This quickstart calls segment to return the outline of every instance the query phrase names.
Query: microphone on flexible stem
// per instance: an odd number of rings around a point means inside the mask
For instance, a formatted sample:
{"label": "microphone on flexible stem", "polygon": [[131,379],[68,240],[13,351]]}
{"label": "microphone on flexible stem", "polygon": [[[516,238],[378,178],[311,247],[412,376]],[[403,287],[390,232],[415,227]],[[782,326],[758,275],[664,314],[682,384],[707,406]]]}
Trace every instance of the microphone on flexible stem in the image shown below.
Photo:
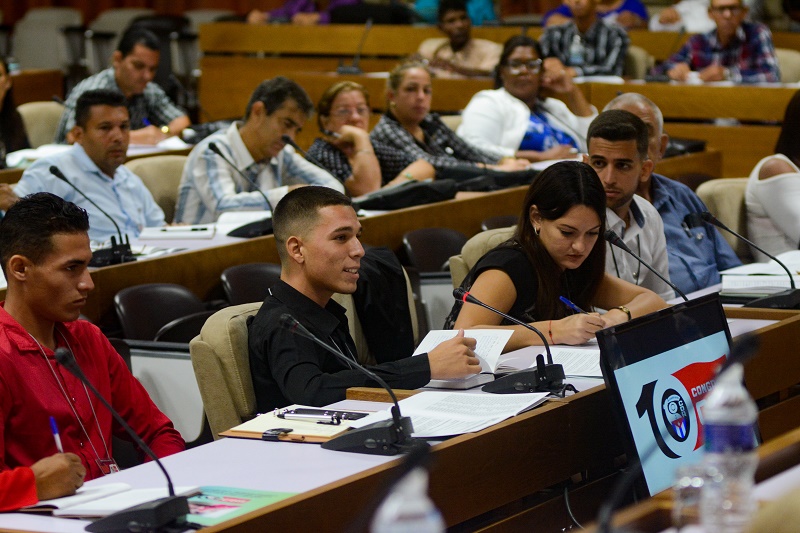
{"label": "microphone on flexible stem", "polygon": [[504,394],[534,392],[551,392],[562,388],[565,377],[563,366],[559,364],[554,364],[550,350],[549,344],[540,330],[525,322],[521,321],[482,302],[462,288],[458,288],[453,291],[454,298],[463,302],[478,305],[495,313],[509,321],[532,331],[540,337],[547,354],[547,364],[544,363],[544,358],[542,354],[538,354],[536,358],[537,368],[528,370],[522,370],[495,380],[483,386],[482,391],[491,393]]}
{"label": "microphone on flexible stem", "polygon": [[392,419],[371,424],[362,428],[351,430],[322,444],[322,448],[331,450],[378,455],[395,455],[401,452],[408,451],[418,445],[428,445],[423,441],[411,438],[413,427],[410,417],[401,416],[398,401],[393,391],[383,379],[373,372],[365,368],[355,361],[347,357],[339,350],[321,340],[306,328],[290,314],[285,313],[280,316],[281,326],[287,329],[292,333],[304,337],[325,349],[349,366],[363,373],[376,382],[388,392],[394,404],[391,409]]}
{"label": "microphone on flexible stem", "polygon": [[305,151],[288,135],[284,134],[281,139],[284,143],[290,145],[297,151],[302,154],[305,159],[329,173],[332,172],[316,159],[311,156]]}
{"label": "microphone on flexible stem", "polygon": [[94,267],[112,265],[135,261],[137,260],[132,254],[129,241],[123,238],[120,228],[115,220],[95,202],[66,178],[57,166],[54,165],[49,168],[50,173],[60,180],[64,182],[77,192],[99,211],[110,220],[116,229],[119,237],[119,242],[118,244],[113,234],[110,239],[111,243],[111,249],[106,249],[96,250],[92,255],[92,259],[89,265]]}
{"label": "microphone on flexible stem", "polygon": [[[611,523],[613,512],[622,503],[623,499],[643,469],[643,464],[649,460],[653,454],[660,450],[659,440],[657,438],[642,454],[638,454],[637,460],[624,471],[613,486],[610,495],[599,508],[596,521],[598,533],[612,533]],[[760,342],[756,335],[750,333],[739,336],[732,344],[729,357],[720,365],[715,374],[717,379],[724,372],[734,365],[742,365],[757,354]],[[660,437],[663,442],[669,435],[669,429],[665,426],[660,433]],[[618,528],[616,533],[638,533],[628,528]]]}
{"label": "microphone on flexible stem", "polygon": [[777,258],[760,247],[750,240],[729,228],[708,211],[703,212],[691,213],[683,219],[691,227],[695,227],[705,223],[709,223],[735,236],[773,260],[783,268],[789,277],[791,288],[765,297],[759,298],[745,304],[744,307],[786,309],[796,309],[800,308],[800,291],[797,290],[794,279],[790,271],[784,263]]}
{"label": "microphone on flexible stem", "polygon": [[604,239],[609,243],[619,248],[636,259],[659,278],[670,286],[684,301],[688,301],[687,297],[676,285],[666,278],[627,246],[623,240],[612,230],[609,229],[604,232]]}
{"label": "microphone on flexible stem", "polygon": [[[271,215],[270,217],[250,223],[235,229],[227,234],[228,236],[249,238],[273,234]],[[249,177],[243,172],[229,159],[224,155],[215,142],[210,142],[207,147],[221,158],[261,195],[265,202],[271,214],[274,210],[272,205],[267,196],[261,189],[256,182]]]}
{"label": "microphone on flexible stem", "polygon": [[152,531],[174,523],[178,525],[189,512],[188,499],[184,496],[176,496],[171,478],[159,459],[153,451],[136,433],[88,379],[78,364],[70,350],[64,347],[58,347],[55,352],[56,361],[85,385],[109,411],[135,442],[160,468],[167,480],[168,492],[169,496],[161,498],[114,513],[87,526],[86,530],[95,533],[122,531]]}
{"label": "microphone on flexible stem", "polygon": [[364,44],[373,24],[373,18],[368,18],[365,25],[365,28],[355,54],[352,64],[347,66],[343,64],[343,59],[342,61],[336,70],[337,74],[342,75],[359,75],[363,74],[363,70],[359,66],[360,59]]}

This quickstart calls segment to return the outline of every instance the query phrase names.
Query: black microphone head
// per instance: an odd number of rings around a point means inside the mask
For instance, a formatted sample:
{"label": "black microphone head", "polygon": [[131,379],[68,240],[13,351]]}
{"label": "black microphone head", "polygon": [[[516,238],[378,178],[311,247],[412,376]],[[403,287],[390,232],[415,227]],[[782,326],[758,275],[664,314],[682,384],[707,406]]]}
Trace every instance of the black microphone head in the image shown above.
{"label": "black microphone head", "polygon": [[706,211],[697,214],[703,220],[707,222],[713,223],[716,219],[710,212]]}
{"label": "black microphone head", "polygon": [[691,228],[700,227],[704,226],[705,220],[703,217],[703,213],[689,213],[684,217],[684,221],[687,225],[687,226]]}
{"label": "black microphone head", "polygon": [[286,144],[290,145],[294,147],[295,146],[295,142],[293,141],[289,135],[285,134],[281,136],[281,140]]}
{"label": "black microphone head", "polygon": [[611,243],[613,244],[617,243],[620,239],[618,235],[611,229],[607,229],[604,233],[603,237],[606,241]]}
{"label": "black microphone head", "polygon": [[58,363],[64,367],[69,368],[75,361],[74,356],[68,348],[64,347],[58,347],[55,351],[55,358]]}
{"label": "black microphone head", "polygon": [[465,289],[464,289],[460,287],[455,289],[454,289],[452,294],[455,299],[463,301],[468,293]]}
{"label": "black microphone head", "polygon": [[49,168],[50,173],[59,179],[63,181],[67,181],[66,178],[57,166],[53,165],[52,164]]}
{"label": "black microphone head", "polygon": [[216,144],[215,142],[211,142],[208,144],[208,148],[213,152],[221,157],[224,157],[220,150]]}
{"label": "black microphone head", "polygon": [[283,313],[280,317],[280,323],[281,327],[288,329],[293,329],[299,326],[299,322],[292,315],[288,313]]}

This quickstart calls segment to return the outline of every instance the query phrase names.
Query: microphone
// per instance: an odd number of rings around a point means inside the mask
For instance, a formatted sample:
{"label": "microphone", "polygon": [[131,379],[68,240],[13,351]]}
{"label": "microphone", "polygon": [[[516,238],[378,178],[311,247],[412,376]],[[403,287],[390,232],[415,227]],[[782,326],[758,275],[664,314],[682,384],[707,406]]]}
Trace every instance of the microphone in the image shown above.
{"label": "microphone", "polygon": [[705,223],[709,223],[735,236],[773,260],[783,268],[789,277],[791,288],[765,297],[759,298],[745,304],[744,307],[787,309],[796,309],[800,308],[800,291],[797,290],[794,279],[790,271],[784,263],[777,258],[760,247],[750,240],[729,228],[708,211],[690,214],[683,219],[691,228]]}
{"label": "microphone", "polygon": [[[650,459],[653,454],[660,449],[658,439],[641,454],[638,454],[638,460],[622,473],[613,487],[609,496],[599,508],[596,521],[598,533],[611,533],[611,523],[613,511],[619,506],[626,493],[642,471],[643,464]],[[734,365],[742,365],[756,354],[760,345],[760,340],[756,335],[750,333],[739,336],[732,344],[729,356],[719,367],[716,372],[717,377]],[[665,440],[670,435],[666,426],[660,431],[661,441]],[[638,533],[633,530],[624,528],[616,530],[619,533]]]}
{"label": "microphone", "polygon": [[342,60],[336,71],[338,75],[359,75],[363,74],[363,70],[359,66],[360,59],[367,35],[370,31],[373,24],[373,18],[368,18],[365,25],[365,28],[355,54],[352,65],[348,66],[344,65]]}
{"label": "microphone", "polygon": [[[226,235],[230,236],[249,238],[273,234],[271,215],[270,217],[247,224],[233,230]],[[250,178],[243,172],[230,160],[224,155],[215,142],[210,142],[207,147],[221,158],[261,195],[265,202],[271,214],[275,211],[272,205],[268,198],[255,181]]]}
{"label": "microphone", "polygon": [[490,382],[481,388],[485,392],[500,394],[506,394],[532,392],[553,392],[562,389],[565,376],[562,365],[553,363],[549,345],[544,335],[536,328],[494,308],[480,301],[462,288],[458,288],[453,291],[454,298],[463,302],[478,305],[495,313],[509,321],[532,331],[540,337],[547,354],[547,362],[545,366],[543,354],[538,354],[536,358],[537,368],[518,371]]}
{"label": "microphone", "polygon": [[57,166],[53,165],[49,169],[50,173],[60,180],[64,182],[77,192],[106,217],[111,221],[116,230],[119,237],[119,243],[117,243],[113,234],[111,237],[111,249],[106,249],[96,250],[92,255],[92,259],[89,265],[94,267],[112,265],[135,261],[136,260],[131,251],[130,245],[128,240],[123,238],[120,228],[115,220],[95,202],[82,191],[67,179]]}
{"label": "microphone", "polygon": [[289,135],[283,134],[281,139],[284,143],[290,145],[297,151],[302,154],[305,159],[317,166],[323,170],[330,173],[330,170],[328,169],[321,163],[316,159],[312,157],[297,144],[295,142]]}
{"label": "microphone", "polygon": [[621,249],[636,259],[659,278],[670,286],[684,301],[688,301],[687,296],[673,283],[667,279],[637,254],[631,250],[613,230],[609,229],[604,232],[604,239],[609,243]]}
{"label": "microphone", "polygon": [[394,404],[391,409],[392,419],[371,424],[362,428],[349,431],[322,444],[322,448],[337,451],[378,455],[395,455],[426,443],[412,438],[413,426],[410,418],[401,416],[399,404],[394,392],[383,379],[369,369],[365,368],[355,361],[347,357],[339,350],[324,342],[306,328],[290,314],[285,313],[280,316],[280,325],[291,332],[307,339],[322,347],[349,366],[363,373],[376,382],[388,392]]}
{"label": "microphone", "polygon": [[148,502],[114,513],[87,526],[86,530],[95,533],[99,533],[119,531],[153,531],[170,524],[183,522],[183,517],[189,513],[188,499],[184,496],[176,496],[171,478],[161,462],[152,450],[136,433],[87,378],[75,359],[73,354],[68,348],[60,347],[55,350],[56,361],[85,385],[109,411],[135,442],[160,468],[167,480],[168,492],[169,496]]}

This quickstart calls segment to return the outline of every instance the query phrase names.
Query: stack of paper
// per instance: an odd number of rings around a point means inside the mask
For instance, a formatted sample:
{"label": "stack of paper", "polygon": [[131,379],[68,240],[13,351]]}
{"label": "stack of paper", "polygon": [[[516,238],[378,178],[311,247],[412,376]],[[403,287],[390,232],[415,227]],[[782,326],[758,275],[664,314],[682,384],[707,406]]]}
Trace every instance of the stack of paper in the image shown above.
{"label": "stack of paper", "polygon": [[[785,270],[775,261],[770,261],[766,263],[753,263],[732,268],[721,272],[722,276],[722,286],[721,293],[730,293],[751,294],[758,296],[773,293],[777,290],[790,288],[790,279]],[[788,268],[795,282],[796,286],[800,288],[800,250],[793,250],[777,256]]]}
{"label": "stack of paper", "polygon": [[[410,417],[414,428],[413,437],[426,438],[439,438],[480,431],[530,409],[545,401],[547,393],[531,393],[503,395],[429,391],[424,391],[399,402],[402,415]],[[371,415],[355,422],[351,427],[362,427],[368,424],[391,418],[391,413],[386,410]]]}

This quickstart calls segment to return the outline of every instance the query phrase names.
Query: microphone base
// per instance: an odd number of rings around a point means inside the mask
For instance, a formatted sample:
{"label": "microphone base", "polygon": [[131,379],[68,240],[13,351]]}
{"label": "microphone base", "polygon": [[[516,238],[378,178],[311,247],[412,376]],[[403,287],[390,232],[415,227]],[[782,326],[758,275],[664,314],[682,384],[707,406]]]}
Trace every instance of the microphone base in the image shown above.
{"label": "microphone base", "polygon": [[488,393],[501,394],[512,394],[542,392],[552,392],[560,390],[563,386],[565,375],[562,364],[551,364],[544,366],[544,373],[540,376],[539,370],[535,368],[516,372],[502,377],[491,382],[483,386],[481,390]]}
{"label": "microphone base", "polygon": [[342,75],[359,75],[363,74],[363,70],[359,67],[354,65],[340,65],[336,70],[337,74]]}
{"label": "microphone base", "polygon": [[185,515],[189,514],[189,506],[187,496],[169,496],[142,504],[117,512],[88,525],[85,530],[94,533],[139,532],[155,531],[172,523],[184,520]]}
{"label": "microphone base", "polygon": [[99,267],[119,264],[136,261],[136,257],[133,256],[129,242],[124,244],[114,244],[109,248],[99,249],[92,253],[92,258],[89,264],[92,267]]}
{"label": "microphone base", "polygon": [[266,219],[260,220],[243,225],[229,232],[227,236],[235,237],[250,238],[258,237],[273,234],[272,219],[267,217]]}
{"label": "microphone base", "polygon": [[782,309],[800,309],[800,289],[789,289],[745,303],[743,307],[763,308]]}
{"label": "microphone base", "polygon": [[386,420],[374,423],[359,429],[351,430],[320,445],[323,449],[346,452],[389,456],[404,452],[409,451],[415,440],[409,436],[414,432],[410,417],[400,417],[400,426],[396,427],[394,419]]}

